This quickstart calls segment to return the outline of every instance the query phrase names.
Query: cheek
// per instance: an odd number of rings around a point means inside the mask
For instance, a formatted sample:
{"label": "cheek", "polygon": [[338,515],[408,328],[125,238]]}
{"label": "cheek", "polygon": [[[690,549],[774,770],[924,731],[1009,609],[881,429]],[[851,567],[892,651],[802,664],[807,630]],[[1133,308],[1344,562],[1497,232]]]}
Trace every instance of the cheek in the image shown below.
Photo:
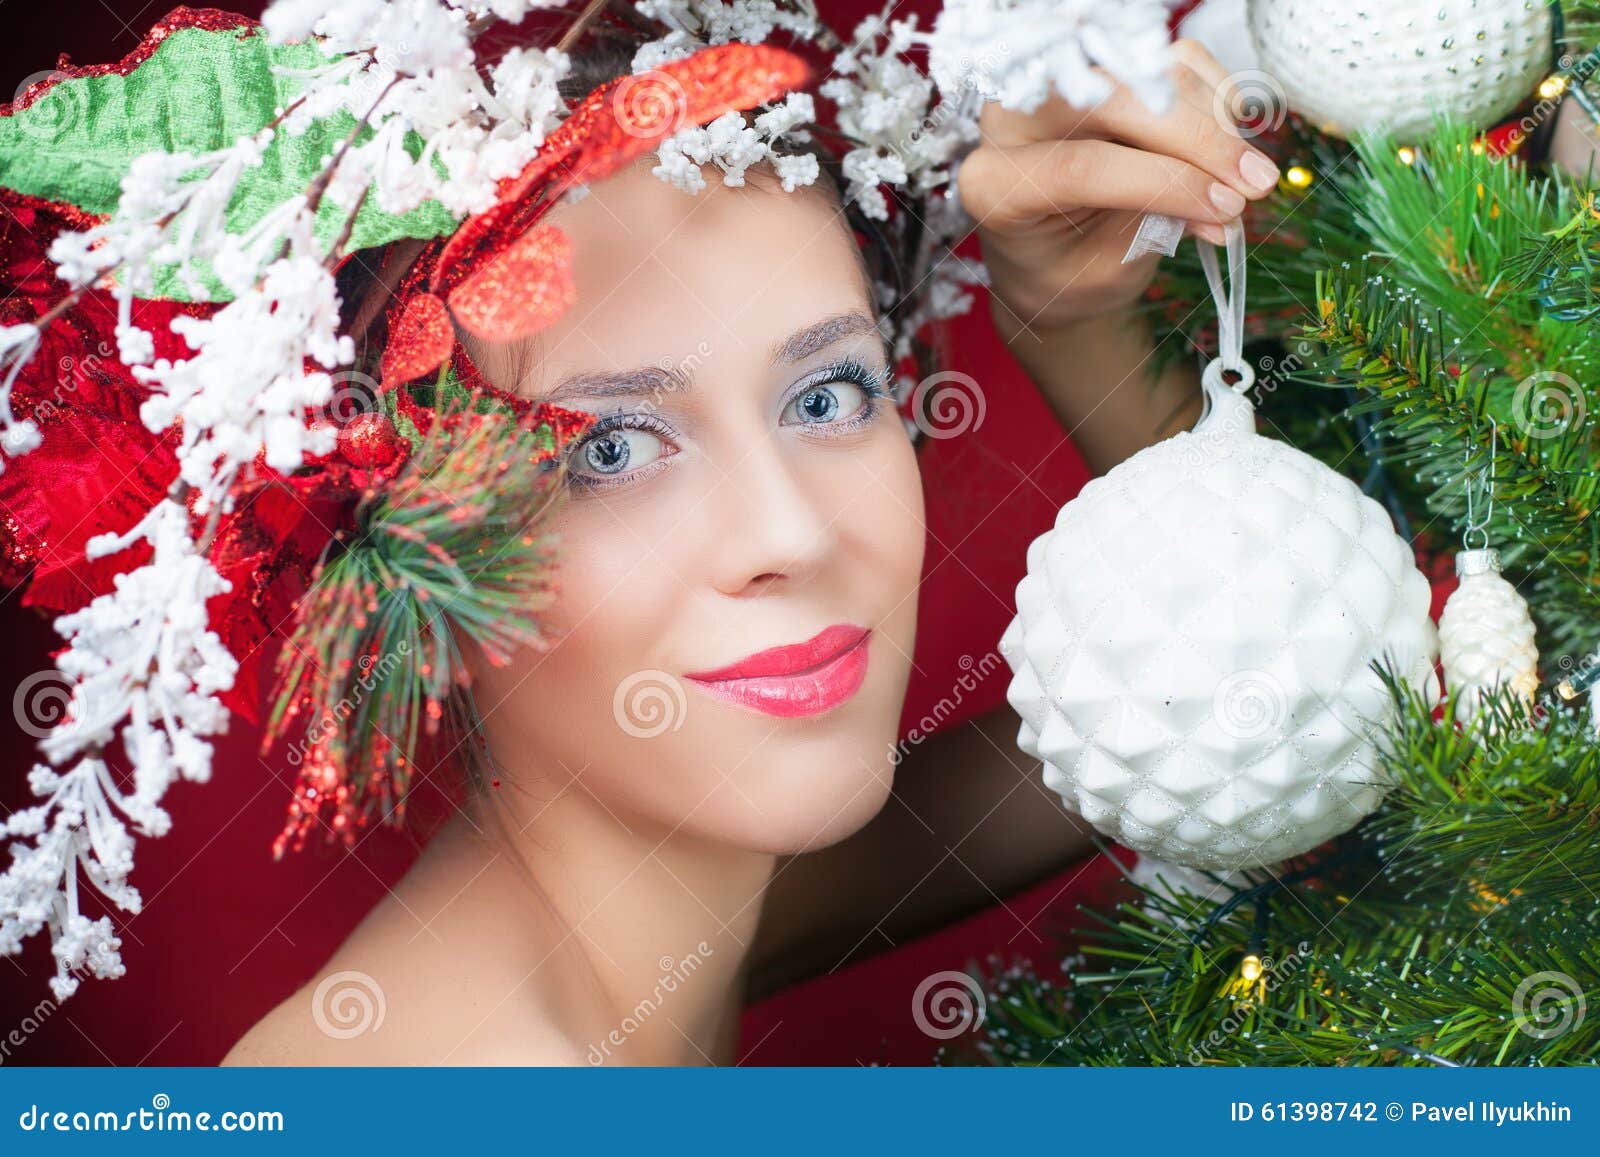
{"label": "cheek", "polygon": [[[897,628],[908,628],[915,616],[904,621],[894,613],[903,603],[915,606],[925,547],[923,492],[919,466],[911,442],[896,427],[882,430],[870,446],[853,456],[853,468],[818,484],[835,487],[833,521],[850,557],[858,562],[856,580],[874,593]],[[885,420],[899,423],[897,416]]]}
{"label": "cheek", "polygon": [[672,657],[665,653],[687,597],[678,559],[671,558],[672,540],[648,536],[654,527],[671,523],[665,511],[643,523],[596,500],[579,498],[568,503],[553,527],[557,539],[554,599],[540,617],[555,644],[536,660],[527,698],[546,719],[582,719],[592,738],[604,740],[611,729],[614,700],[656,668],[671,669]]}
{"label": "cheek", "polygon": [[675,675],[671,648],[672,626],[684,613],[685,586],[672,577],[674,568],[594,501],[578,500],[560,513],[553,527],[557,537],[554,599],[539,615],[551,644],[543,653],[522,652],[509,666],[475,673],[480,703],[497,704],[496,717],[485,721],[492,748],[503,749],[536,799],[553,798],[573,776],[581,777],[583,792],[617,813],[651,817],[670,825],[707,792],[697,773],[702,765],[683,749],[692,715],[686,687]]}
{"label": "cheek", "polygon": [[881,488],[885,497],[884,551],[894,555],[891,572],[904,591],[914,596],[921,578],[926,535],[922,480],[918,461],[909,438],[898,435],[890,446]]}

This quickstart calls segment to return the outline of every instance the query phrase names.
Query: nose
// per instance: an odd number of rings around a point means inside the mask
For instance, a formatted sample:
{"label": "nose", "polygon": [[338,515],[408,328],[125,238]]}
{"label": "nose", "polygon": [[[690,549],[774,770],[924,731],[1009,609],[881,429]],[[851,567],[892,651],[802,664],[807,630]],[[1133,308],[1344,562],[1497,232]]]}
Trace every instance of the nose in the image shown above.
{"label": "nose", "polygon": [[709,544],[713,585],[722,593],[736,597],[758,596],[778,584],[803,581],[815,574],[837,544],[835,521],[840,512],[830,509],[829,488],[810,478],[794,455],[785,453],[777,438],[766,437],[731,465],[727,465],[714,491],[711,525],[718,529]]}

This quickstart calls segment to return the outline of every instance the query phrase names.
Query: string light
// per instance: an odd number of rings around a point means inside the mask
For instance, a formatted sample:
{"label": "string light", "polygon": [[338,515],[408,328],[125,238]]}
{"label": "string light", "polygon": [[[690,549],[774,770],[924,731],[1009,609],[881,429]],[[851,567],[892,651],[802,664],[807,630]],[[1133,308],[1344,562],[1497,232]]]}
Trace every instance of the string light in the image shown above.
{"label": "string light", "polygon": [[1299,165],[1292,165],[1285,171],[1284,178],[1285,183],[1292,188],[1302,190],[1307,188],[1311,185],[1313,178],[1312,172],[1307,167]]}
{"label": "string light", "polygon": [[1237,1004],[1260,1004],[1265,1001],[1267,984],[1263,960],[1253,948],[1241,959],[1238,975],[1225,986],[1223,993],[1225,998]]}
{"label": "string light", "polygon": [[1416,152],[1411,146],[1401,146],[1397,152],[1397,157],[1401,163],[1409,166],[1414,164],[1416,157]]}
{"label": "string light", "polygon": [[1541,99],[1552,100],[1561,96],[1567,88],[1567,81],[1565,77],[1558,74],[1545,78],[1538,87],[1537,94]]}
{"label": "string light", "polygon": [[1591,667],[1581,673],[1564,679],[1556,685],[1555,690],[1562,699],[1570,702],[1593,686],[1595,682],[1600,681],[1600,667]]}

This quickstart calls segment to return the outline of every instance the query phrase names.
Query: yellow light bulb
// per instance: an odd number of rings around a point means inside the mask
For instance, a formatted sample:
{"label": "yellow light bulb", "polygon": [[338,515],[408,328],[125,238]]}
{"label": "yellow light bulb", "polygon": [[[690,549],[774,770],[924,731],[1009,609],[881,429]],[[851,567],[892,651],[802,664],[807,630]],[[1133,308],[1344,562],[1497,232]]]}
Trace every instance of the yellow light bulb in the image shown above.
{"label": "yellow light bulb", "polygon": [[1566,78],[1560,75],[1552,75],[1543,80],[1540,84],[1537,91],[1539,98],[1547,100],[1555,99],[1563,94],[1567,86]]}
{"label": "yellow light bulb", "polygon": [[1401,146],[1397,152],[1397,156],[1400,162],[1408,166],[1413,164],[1416,158],[1415,150],[1409,146]]}
{"label": "yellow light bulb", "polygon": [[1254,954],[1249,954],[1242,960],[1240,968],[1241,976],[1245,981],[1253,982],[1259,979],[1262,973],[1262,960]]}
{"label": "yellow light bulb", "polygon": [[1288,185],[1297,189],[1307,188],[1312,183],[1313,175],[1308,168],[1298,165],[1293,165],[1286,170],[1284,178]]}

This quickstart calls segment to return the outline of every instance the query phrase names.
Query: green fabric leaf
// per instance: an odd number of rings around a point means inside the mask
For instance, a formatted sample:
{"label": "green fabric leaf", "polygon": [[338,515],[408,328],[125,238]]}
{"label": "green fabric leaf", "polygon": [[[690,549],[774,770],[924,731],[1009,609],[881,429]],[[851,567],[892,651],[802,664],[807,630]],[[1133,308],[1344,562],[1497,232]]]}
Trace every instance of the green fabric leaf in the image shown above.
{"label": "green fabric leaf", "polygon": [[[110,215],[120,195],[120,183],[134,158],[151,150],[201,152],[219,149],[268,125],[294,98],[304,82],[277,70],[306,70],[322,66],[328,59],[314,43],[274,45],[256,29],[209,31],[193,28],[176,30],[127,76],[112,74],[63,80],[26,108],[0,119],[0,182],[18,192],[70,204],[93,214]],[[228,231],[243,232],[258,222],[269,209],[308,187],[327,155],[352,131],[356,117],[343,112],[321,120],[300,137],[280,132],[266,150],[261,165],[244,175],[228,208]],[[443,206],[430,201],[403,215],[386,213],[369,197],[358,214],[348,248],[361,249],[406,237],[426,239],[454,232],[457,222]],[[331,248],[346,220],[347,210],[326,200],[318,210],[317,239]],[[191,299],[169,270],[158,282],[159,295]],[[412,142],[413,156],[420,152],[420,140]],[[213,285],[212,300],[225,296]]]}
{"label": "green fabric leaf", "polygon": [[[471,391],[462,383],[452,364],[446,362],[433,382],[416,382],[400,388],[407,391],[416,404],[442,417],[468,410],[478,414],[498,413],[514,425],[518,416],[513,406],[492,394]],[[416,446],[424,436],[397,403],[399,390],[388,390],[379,395],[379,408],[394,422],[398,431]],[[517,439],[527,442],[527,452],[550,451],[555,448],[555,433],[549,422],[518,428]]]}

